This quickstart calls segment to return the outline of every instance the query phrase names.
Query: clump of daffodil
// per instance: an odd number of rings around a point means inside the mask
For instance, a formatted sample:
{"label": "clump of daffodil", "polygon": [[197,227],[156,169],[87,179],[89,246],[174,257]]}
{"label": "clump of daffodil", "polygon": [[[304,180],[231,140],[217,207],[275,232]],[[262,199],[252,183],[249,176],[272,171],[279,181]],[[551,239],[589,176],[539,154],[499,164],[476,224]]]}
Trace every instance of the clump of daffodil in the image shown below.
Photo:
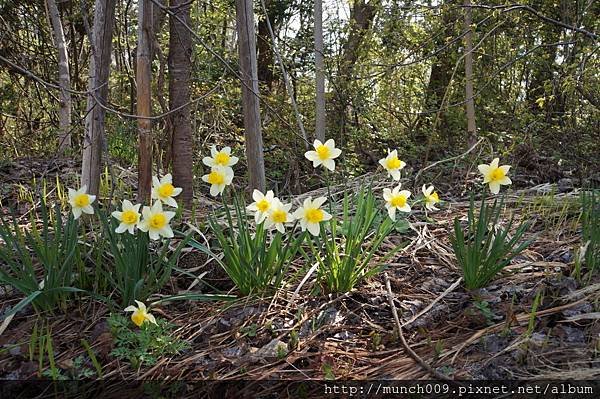
{"label": "clump of daffodil", "polygon": [[278,198],[274,198],[269,210],[265,219],[265,227],[270,228],[274,226],[279,232],[284,233],[286,224],[291,222],[294,220],[294,216],[289,212],[293,204],[283,204]]}
{"label": "clump of daffodil", "polygon": [[393,220],[395,220],[396,212],[397,210],[403,212],[410,212],[411,208],[408,203],[408,199],[411,195],[410,191],[406,190],[401,190],[401,183],[392,190],[385,188],[383,191],[383,197],[386,202],[385,207],[387,208],[389,217]]}
{"label": "clump of daffodil", "polygon": [[146,305],[142,302],[135,300],[137,306],[131,305],[124,309],[125,312],[133,312],[131,316],[131,320],[136,326],[140,327],[146,322],[150,322],[156,325],[157,323],[154,316],[147,311]]}
{"label": "clump of daffodil", "polygon": [[239,158],[231,155],[231,147],[225,147],[219,151],[214,144],[211,147],[211,155],[209,158],[208,156],[203,158],[203,163],[211,168],[216,166],[227,167],[232,167],[238,162]]}
{"label": "clump of daffodil", "polygon": [[172,174],[167,174],[159,180],[157,176],[152,176],[153,184],[151,192],[152,199],[158,200],[165,204],[175,208],[179,207],[178,206],[177,202],[173,197],[177,196],[182,192],[182,188],[174,187],[172,183]]}
{"label": "clump of daffodil", "polygon": [[340,156],[342,151],[335,147],[335,143],[333,139],[329,139],[323,144],[320,140],[315,140],[313,144],[314,148],[314,151],[307,151],[304,156],[309,160],[313,162],[313,167],[317,167],[321,165],[330,171],[334,171],[335,167],[335,163],[334,159]]}
{"label": "clump of daffodil", "polygon": [[252,195],[254,202],[247,207],[248,210],[254,212],[255,220],[256,223],[259,224],[263,222],[271,208],[275,198],[272,190],[268,190],[266,194],[264,194],[260,191],[255,189]]}
{"label": "clump of daffodil", "polygon": [[427,188],[425,184],[422,187],[422,191],[424,198],[426,210],[427,209],[431,211],[435,211],[439,209],[434,206],[439,203],[440,203],[439,194],[435,191],[434,192],[434,187],[435,186],[431,185]]}
{"label": "clump of daffodil", "polygon": [[406,163],[398,158],[397,149],[390,152],[388,148],[388,155],[384,158],[379,160],[379,162],[387,172],[392,179],[397,181],[400,180],[400,172],[406,165]]}
{"label": "clump of daffodil", "polygon": [[163,211],[161,201],[156,201],[151,207],[145,206],[142,211],[143,218],[138,227],[141,231],[148,232],[149,236],[152,240],[158,240],[162,236],[168,238],[170,238],[174,236],[173,232],[169,224],[171,219],[175,216],[175,212]]}
{"label": "clump of daffodil", "polygon": [[126,231],[133,235],[136,227],[140,220],[140,216],[139,209],[141,204],[134,205],[128,200],[122,200],[122,211],[116,211],[112,212],[112,216],[117,219],[120,223],[118,227],[115,230],[116,233],[122,233]]}
{"label": "clump of daffodil", "polygon": [[512,184],[511,179],[507,176],[510,166],[506,165],[499,166],[499,158],[494,158],[490,165],[482,164],[478,166],[479,171],[483,174],[484,178],[483,184],[489,184],[490,191],[494,194],[498,194],[500,189],[500,185],[508,185]]}
{"label": "clump of daffodil", "polygon": [[78,219],[82,213],[90,214],[94,214],[94,210],[91,205],[96,198],[96,196],[87,194],[87,186],[83,185],[79,190],[68,189],[68,195],[69,203],[71,206],[74,219]]}
{"label": "clump of daffodil", "polygon": [[215,166],[211,168],[210,173],[202,176],[202,180],[207,183],[211,184],[210,193],[213,197],[223,193],[226,186],[231,184],[234,176],[233,170],[229,167],[219,166]]}
{"label": "clump of daffodil", "polygon": [[300,221],[302,231],[308,230],[311,234],[315,236],[319,235],[321,222],[330,220],[333,216],[320,208],[328,200],[324,197],[319,197],[313,200],[309,197],[303,201],[303,205],[294,212],[293,216]]}

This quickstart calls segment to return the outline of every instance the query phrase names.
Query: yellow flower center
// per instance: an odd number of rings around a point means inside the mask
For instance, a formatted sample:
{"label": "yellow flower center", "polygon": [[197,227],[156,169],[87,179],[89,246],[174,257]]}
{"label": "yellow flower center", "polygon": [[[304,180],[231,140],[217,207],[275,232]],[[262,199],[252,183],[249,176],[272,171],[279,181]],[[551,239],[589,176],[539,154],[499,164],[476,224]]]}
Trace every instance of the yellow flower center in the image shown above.
{"label": "yellow flower center", "polygon": [[316,208],[312,208],[305,211],[305,217],[309,223],[318,223],[322,221],[324,217],[323,212],[321,209]]}
{"label": "yellow flower center", "polygon": [[433,192],[432,194],[427,197],[427,201],[430,202],[435,203],[439,202],[439,197],[437,192]]}
{"label": "yellow flower center", "polygon": [[392,206],[397,208],[405,206],[407,202],[407,198],[403,195],[395,195],[397,196],[393,196],[390,200],[390,203]]}
{"label": "yellow flower center", "polygon": [[225,178],[223,174],[217,171],[211,171],[209,175],[208,176],[208,182],[211,184],[215,185],[219,185],[224,184]]}
{"label": "yellow flower center", "polygon": [[497,168],[490,172],[490,180],[493,181],[497,181],[502,180],[505,176],[505,175],[504,171],[500,168]]}
{"label": "yellow flower center", "polygon": [[284,211],[279,209],[274,211],[273,212],[271,216],[272,220],[276,223],[285,223],[287,220],[287,213]]}
{"label": "yellow flower center", "polygon": [[126,224],[133,224],[137,223],[139,218],[139,214],[133,210],[131,209],[127,209],[129,210],[125,210],[122,212],[121,221]]}
{"label": "yellow flower center", "polygon": [[269,208],[270,206],[269,202],[265,199],[264,198],[262,199],[256,203],[256,208],[257,206],[258,211],[262,212],[266,212]]}
{"label": "yellow flower center", "polygon": [[136,310],[131,316],[131,319],[135,325],[139,327],[145,322],[146,318],[146,313],[140,310]]}
{"label": "yellow flower center", "polygon": [[84,207],[90,204],[90,202],[88,194],[79,194],[74,197],[74,203],[76,207]]}
{"label": "yellow flower center", "polygon": [[392,170],[400,168],[401,164],[401,161],[396,157],[391,157],[386,161],[387,168]]}
{"label": "yellow flower center", "polygon": [[330,158],[331,153],[330,149],[326,146],[325,145],[321,145],[316,148],[316,152],[320,160],[325,160]]}
{"label": "yellow flower center", "polygon": [[166,216],[162,213],[158,213],[153,215],[152,215],[149,221],[149,224],[151,228],[156,229],[161,229],[167,224],[167,220]]}
{"label": "yellow flower center", "polygon": [[166,184],[162,184],[159,188],[158,191],[161,197],[171,197],[174,191],[174,186],[170,183],[164,183]]}
{"label": "yellow flower center", "polygon": [[227,155],[229,154],[222,152],[220,152],[216,154],[214,159],[215,163],[219,165],[226,166],[228,165],[230,159],[230,155]]}

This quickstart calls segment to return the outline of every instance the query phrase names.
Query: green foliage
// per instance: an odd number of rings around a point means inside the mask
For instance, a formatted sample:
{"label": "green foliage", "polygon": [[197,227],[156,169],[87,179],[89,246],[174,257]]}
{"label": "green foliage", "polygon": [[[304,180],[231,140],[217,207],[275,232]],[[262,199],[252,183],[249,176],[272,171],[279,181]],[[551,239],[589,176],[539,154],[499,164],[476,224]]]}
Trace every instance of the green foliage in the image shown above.
{"label": "green foliage", "polygon": [[475,215],[475,208],[473,195],[471,195],[466,232],[461,226],[457,216],[454,220],[454,233],[450,238],[455,255],[462,270],[466,287],[470,290],[485,287],[496,275],[500,271],[511,262],[513,258],[529,246],[532,240],[527,240],[519,243],[529,226],[528,222],[521,223],[512,236],[508,237],[513,225],[513,217],[504,228],[499,224],[503,206],[504,198],[499,201],[495,200],[492,205],[487,205],[484,191],[478,215]]}
{"label": "green foliage", "polygon": [[0,239],[4,242],[0,247],[0,260],[3,264],[0,268],[0,284],[7,284],[26,296],[4,316],[14,313],[31,303],[36,311],[52,311],[58,308],[65,310],[67,306],[67,299],[74,293],[82,290],[73,287],[75,272],[82,272],[83,268],[78,241],[78,224],[70,212],[66,222],[61,213],[60,205],[56,204],[53,213],[47,206],[44,198],[40,199],[39,216],[32,210],[30,217],[29,230],[19,225],[17,215],[13,213],[10,222],[5,215],[0,216]]}
{"label": "green foliage", "polygon": [[578,262],[583,261],[589,272],[591,278],[591,274],[595,273],[600,265],[600,194],[595,191],[591,190],[589,191],[582,191],[580,196],[582,211],[581,215],[582,237],[582,248],[576,260]]}
{"label": "green foliage", "polygon": [[341,225],[333,217],[329,222],[331,236],[329,236],[326,228],[321,226],[320,236],[315,238],[316,247],[309,241],[314,256],[319,263],[318,279],[329,292],[337,292],[342,293],[351,291],[360,280],[373,276],[383,270],[383,264],[402,247],[390,251],[381,259],[374,258],[384,239],[395,229],[397,224],[402,224],[401,219],[397,222],[382,214],[377,205],[371,189],[362,189],[351,198],[355,213],[351,214],[350,197],[346,193],[343,203],[343,213]]}
{"label": "green foliage", "polygon": [[179,255],[191,238],[191,234],[187,234],[177,245],[173,251],[170,250],[170,240],[162,239],[157,243],[151,242],[147,234],[137,229],[133,235],[127,232],[119,234],[114,231],[119,224],[117,220],[100,209],[96,209],[103,228],[103,234],[99,245],[106,250],[107,261],[102,263],[105,267],[103,275],[110,283],[111,289],[115,289],[120,298],[122,307],[132,304],[134,300],[145,301],[148,296],[159,291],[169,279]]}
{"label": "green foliage", "polygon": [[211,257],[223,268],[243,296],[267,292],[280,288],[291,263],[304,240],[305,232],[294,237],[295,225],[289,233],[282,234],[278,231],[272,234],[264,229],[264,223],[258,225],[255,230],[252,229],[253,223],[248,223],[248,217],[243,199],[234,198],[233,213],[228,206],[224,206],[226,227],[222,226],[214,213],[209,218],[209,227],[217,242],[219,251],[223,253],[222,259],[211,249],[194,240],[190,240],[190,245]]}
{"label": "green foliage", "polygon": [[173,335],[174,325],[163,320],[157,318],[157,326],[152,323],[146,322],[139,328],[135,327],[130,319],[119,314],[111,314],[108,321],[115,344],[115,349],[110,353],[115,357],[129,361],[133,368],[138,368],[142,366],[152,366],[162,357],[176,355],[188,348],[189,344]]}

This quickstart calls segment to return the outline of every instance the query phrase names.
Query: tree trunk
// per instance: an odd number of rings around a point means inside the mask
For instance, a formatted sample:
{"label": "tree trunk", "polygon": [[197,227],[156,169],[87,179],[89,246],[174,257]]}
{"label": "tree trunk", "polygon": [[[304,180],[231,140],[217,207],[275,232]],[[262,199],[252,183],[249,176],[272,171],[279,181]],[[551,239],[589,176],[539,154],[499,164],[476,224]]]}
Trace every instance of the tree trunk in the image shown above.
{"label": "tree trunk", "polygon": [[[169,54],[169,106],[171,110],[182,106],[190,101],[190,88],[191,66],[192,45],[190,32],[175,18],[171,16],[170,21]],[[187,208],[191,205],[193,197],[193,172],[192,167],[193,145],[190,106],[186,106],[170,115],[170,125],[172,129],[172,143],[171,148],[174,184],[183,189],[181,198]],[[171,0],[170,4],[178,17],[188,25],[190,24],[190,5],[188,0]]]}
{"label": "tree trunk", "polygon": [[85,127],[85,133],[83,143],[82,179],[82,185],[87,185],[89,194],[98,195],[101,170],[102,149],[104,144],[105,126],[105,109],[97,103],[106,104],[108,95],[108,81],[110,69],[112,40],[112,36],[114,21],[115,0],[96,0],[92,33],[92,46],[93,50],[90,63],[88,89],[90,93],[87,100]]}
{"label": "tree trunk", "polygon": [[271,4],[272,0],[265,0],[265,7],[267,10],[267,15],[259,19],[258,26],[257,49],[257,59],[258,78],[260,82],[264,83],[269,91],[272,87],[272,84],[274,80],[274,60],[273,43],[268,29],[267,16],[271,22],[272,27],[274,31],[276,29],[273,12],[271,12]]}
{"label": "tree trunk", "polygon": [[[453,59],[453,55],[456,50],[452,47],[448,47],[438,53],[433,61],[425,94],[425,101],[424,110],[429,112],[426,114],[419,115],[418,120],[414,128],[416,132],[416,139],[422,143],[430,142],[432,138],[432,134],[437,132],[440,136],[445,137],[450,141],[451,129],[448,128],[448,124],[447,111],[441,109],[444,104],[444,98],[451,80],[452,73],[455,63]],[[435,50],[437,51],[443,48],[446,44],[446,39],[455,36],[454,23],[457,18],[457,13],[453,5],[449,4],[444,4],[441,9],[441,23],[444,28],[438,35],[435,40]]]}
{"label": "tree trunk", "polygon": [[347,40],[343,43],[341,60],[336,81],[336,99],[334,116],[336,120],[335,124],[335,128],[339,130],[340,136],[344,135],[345,130],[346,114],[347,108],[350,102],[350,92],[349,84],[352,79],[354,69],[359,57],[359,51],[362,43],[370,28],[380,4],[380,0],[372,0],[368,3],[364,0],[358,0],[354,2],[351,10],[349,23],[349,32]]}
{"label": "tree trunk", "polygon": [[152,120],[142,117],[151,117],[151,67],[152,53],[151,48],[153,35],[152,32],[153,23],[152,12],[153,5],[150,0],[140,0],[138,4],[138,40],[136,62],[137,109],[138,120],[138,140],[139,144],[138,153],[138,202],[149,204],[150,198],[152,179]]}
{"label": "tree trunk", "polygon": [[467,128],[467,140],[469,148],[474,145],[477,139],[474,100],[473,81],[472,36],[472,9],[470,0],[464,0],[465,12],[464,20],[466,35],[465,36],[465,86],[466,106]]}
{"label": "tree trunk", "polygon": [[315,69],[316,91],[315,128],[315,138],[323,142],[325,141],[326,123],[325,92],[325,79],[324,66],[323,43],[322,10],[322,0],[314,0],[314,31],[315,53]]}
{"label": "tree trunk", "polygon": [[256,51],[253,5],[252,0],[236,0],[236,25],[238,36],[238,45],[240,68],[242,83],[242,104],[244,116],[245,139],[246,149],[247,166],[249,177],[250,188],[265,191],[265,178],[262,135],[260,121]]}
{"label": "tree trunk", "polygon": [[60,100],[59,113],[59,143],[58,148],[60,153],[64,153],[65,150],[71,147],[71,112],[72,106],[70,89],[71,89],[68,54],[63,26],[60,18],[60,14],[55,0],[47,0],[48,8],[58,55],[58,71],[60,91],[59,102]]}

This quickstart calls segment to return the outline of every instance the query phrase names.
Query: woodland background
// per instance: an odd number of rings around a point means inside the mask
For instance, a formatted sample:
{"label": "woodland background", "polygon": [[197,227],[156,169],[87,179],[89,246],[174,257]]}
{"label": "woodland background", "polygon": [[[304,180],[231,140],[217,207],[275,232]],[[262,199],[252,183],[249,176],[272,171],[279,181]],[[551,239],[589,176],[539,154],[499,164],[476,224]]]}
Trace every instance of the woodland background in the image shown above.
{"label": "woodland background", "polygon": [[501,1],[474,4],[454,1],[320,0],[309,2],[293,0],[228,1],[172,0],[45,0],[20,1],[4,0],[0,2],[0,162],[23,157],[73,157],[82,164],[82,181],[95,194],[104,164],[138,165],[142,198],[148,193],[151,168],[172,168],[176,186],[184,187],[183,199],[188,205],[209,144],[228,145],[246,155],[236,169],[254,188],[275,187],[279,192],[299,193],[320,183],[308,177],[312,168],[301,160],[306,147],[315,138],[334,138],[345,154],[342,170],[345,175],[358,175],[376,168],[378,159],[387,148],[398,148],[401,157],[414,167],[463,152],[478,140],[499,154],[511,154],[511,161],[539,181],[558,181],[566,171],[579,177],[596,175],[600,140],[599,116],[598,31],[600,5],[592,0],[531,1],[523,4]]}

